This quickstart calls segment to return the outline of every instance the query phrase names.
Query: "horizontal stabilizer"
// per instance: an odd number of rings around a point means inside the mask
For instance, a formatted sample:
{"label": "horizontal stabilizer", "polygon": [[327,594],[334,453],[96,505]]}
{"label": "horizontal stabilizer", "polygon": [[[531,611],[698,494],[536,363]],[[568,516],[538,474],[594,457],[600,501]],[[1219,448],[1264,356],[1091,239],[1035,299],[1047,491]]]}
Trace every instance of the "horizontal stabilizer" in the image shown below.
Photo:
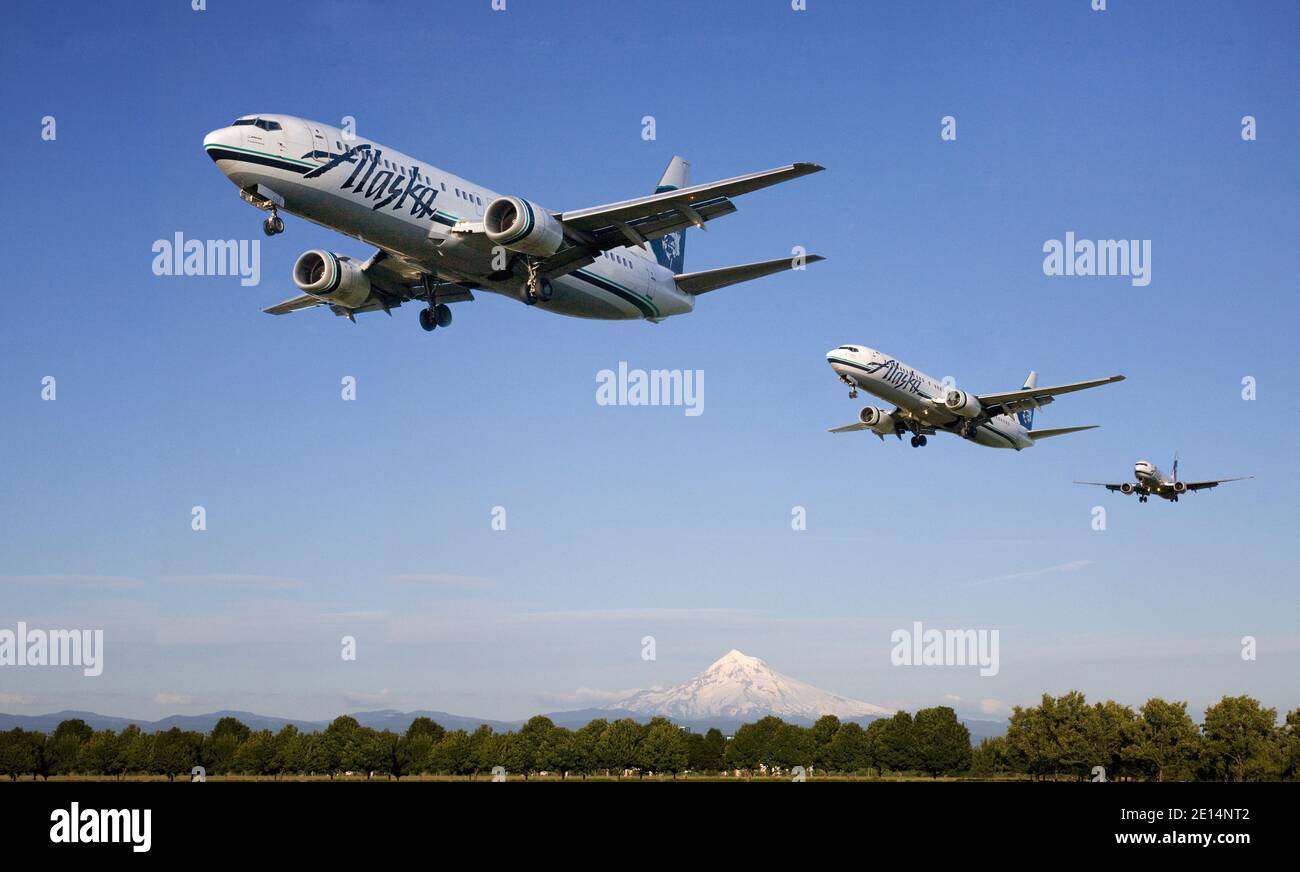
{"label": "horizontal stabilizer", "polygon": [[1099,425],[1088,425],[1084,426],[1068,427],[1030,431],[1026,434],[1035,441],[1046,438],[1098,428]]}
{"label": "horizontal stabilizer", "polygon": [[696,295],[794,268],[801,265],[825,260],[821,255],[808,255],[800,259],[792,258],[784,258],[717,269],[676,275],[675,280],[678,287],[684,292]]}

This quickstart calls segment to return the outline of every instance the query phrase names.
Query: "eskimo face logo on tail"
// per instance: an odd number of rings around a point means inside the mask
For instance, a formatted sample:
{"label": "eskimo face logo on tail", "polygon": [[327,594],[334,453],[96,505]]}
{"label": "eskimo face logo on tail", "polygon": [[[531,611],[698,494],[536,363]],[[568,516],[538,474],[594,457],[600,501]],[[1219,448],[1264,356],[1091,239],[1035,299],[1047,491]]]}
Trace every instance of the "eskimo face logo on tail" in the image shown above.
{"label": "eskimo face logo on tail", "polygon": [[340,185],[341,190],[349,190],[367,200],[375,200],[372,210],[388,207],[395,211],[405,208],[409,197],[409,214],[416,218],[432,217],[435,210],[433,204],[439,190],[433,185],[424,183],[418,166],[402,167],[393,164],[391,170],[384,165],[381,150],[374,150],[368,143],[351,147],[341,154],[333,155],[329,161],[305,174],[304,178],[318,178],[344,164],[355,164],[351,174]]}

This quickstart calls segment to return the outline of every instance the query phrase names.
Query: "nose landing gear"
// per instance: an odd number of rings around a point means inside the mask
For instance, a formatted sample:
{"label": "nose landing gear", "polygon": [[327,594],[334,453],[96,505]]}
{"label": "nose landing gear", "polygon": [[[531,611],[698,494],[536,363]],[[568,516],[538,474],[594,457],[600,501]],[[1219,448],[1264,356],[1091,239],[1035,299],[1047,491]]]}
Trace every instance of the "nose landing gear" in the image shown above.
{"label": "nose landing gear", "polygon": [[266,218],[263,223],[263,230],[266,236],[270,237],[284,232],[285,226],[283,220],[278,216],[278,212],[275,208],[271,208],[271,215]]}

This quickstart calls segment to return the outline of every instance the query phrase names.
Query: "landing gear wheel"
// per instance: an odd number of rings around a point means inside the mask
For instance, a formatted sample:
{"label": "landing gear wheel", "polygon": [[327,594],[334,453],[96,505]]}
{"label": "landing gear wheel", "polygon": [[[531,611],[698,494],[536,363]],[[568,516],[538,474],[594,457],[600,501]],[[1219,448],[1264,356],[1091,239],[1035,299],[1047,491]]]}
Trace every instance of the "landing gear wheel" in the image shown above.
{"label": "landing gear wheel", "polygon": [[285,226],[283,221],[276,212],[272,212],[272,214],[265,219],[263,223],[263,231],[268,237],[280,234],[284,231]]}
{"label": "landing gear wheel", "polygon": [[523,302],[528,305],[535,305],[539,302],[549,302],[553,295],[553,286],[549,279],[540,276],[538,261],[530,260],[526,263],[527,274],[524,285],[520,288],[520,296]]}
{"label": "landing gear wheel", "polygon": [[913,448],[919,447],[920,443],[920,437],[913,435],[910,440],[910,443]]}
{"label": "landing gear wheel", "polygon": [[452,313],[449,307],[445,304],[437,304],[432,310],[432,321],[438,327],[448,327],[452,321]]}
{"label": "landing gear wheel", "polygon": [[419,311],[419,321],[420,325],[426,332],[434,330],[438,325],[435,319],[434,310],[426,308]]}
{"label": "landing gear wheel", "polygon": [[927,443],[927,437],[924,435],[920,435],[918,438],[918,446],[924,447]]}

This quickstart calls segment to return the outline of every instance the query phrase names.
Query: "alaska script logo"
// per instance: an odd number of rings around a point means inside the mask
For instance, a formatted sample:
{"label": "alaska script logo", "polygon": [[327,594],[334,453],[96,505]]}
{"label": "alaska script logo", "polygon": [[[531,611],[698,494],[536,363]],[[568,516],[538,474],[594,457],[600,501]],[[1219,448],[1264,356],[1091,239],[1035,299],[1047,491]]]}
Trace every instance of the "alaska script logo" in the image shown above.
{"label": "alaska script logo", "polygon": [[385,168],[381,150],[373,150],[369,144],[362,144],[350,148],[342,154],[333,155],[328,162],[306,173],[303,178],[317,178],[344,164],[355,164],[355,168],[339,188],[351,190],[366,200],[375,200],[372,211],[391,206],[394,211],[399,211],[409,204],[410,215],[419,218],[432,217],[435,210],[433,204],[439,190],[431,184],[425,184],[418,166]]}
{"label": "alaska script logo", "polygon": [[894,358],[883,362],[870,364],[865,367],[869,374],[876,375],[881,381],[917,395],[921,395],[920,385],[921,379],[915,372],[901,365]]}

